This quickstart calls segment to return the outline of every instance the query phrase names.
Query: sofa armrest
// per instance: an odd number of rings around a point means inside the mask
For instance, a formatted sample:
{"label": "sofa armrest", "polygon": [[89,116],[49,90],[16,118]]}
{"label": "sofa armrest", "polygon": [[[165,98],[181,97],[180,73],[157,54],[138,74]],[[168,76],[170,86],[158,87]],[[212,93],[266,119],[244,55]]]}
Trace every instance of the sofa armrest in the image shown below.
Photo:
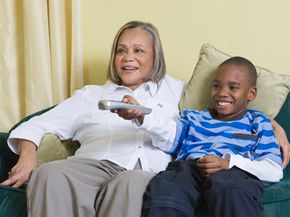
{"label": "sofa armrest", "polygon": [[290,166],[288,163],[288,165],[283,171],[283,180],[289,180],[290,182]]}
{"label": "sofa armrest", "polygon": [[[289,92],[287,97],[280,111],[275,119],[283,128],[285,131],[289,141],[290,141],[290,105],[290,92]],[[290,166],[288,163],[288,166],[284,169],[283,174],[284,172],[284,180],[290,180]]]}
{"label": "sofa armrest", "polygon": [[8,133],[6,133],[0,132],[0,182],[8,178],[8,172],[15,164],[17,162],[18,156],[12,152],[9,148],[7,144]]}

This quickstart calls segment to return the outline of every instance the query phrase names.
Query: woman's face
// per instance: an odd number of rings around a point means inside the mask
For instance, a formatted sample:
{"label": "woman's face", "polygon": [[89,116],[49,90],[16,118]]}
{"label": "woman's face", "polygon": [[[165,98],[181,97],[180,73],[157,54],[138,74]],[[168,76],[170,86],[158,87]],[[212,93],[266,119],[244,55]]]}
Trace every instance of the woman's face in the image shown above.
{"label": "woman's face", "polygon": [[142,29],[138,28],[134,28],[125,30],[120,37],[117,44],[115,57],[114,62],[115,67],[118,75],[122,81],[122,85],[126,86],[134,90],[142,84],[147,82],[152,70],[153,66],[154,53],[153,48],[153,42],[151,38],[149,33]]}

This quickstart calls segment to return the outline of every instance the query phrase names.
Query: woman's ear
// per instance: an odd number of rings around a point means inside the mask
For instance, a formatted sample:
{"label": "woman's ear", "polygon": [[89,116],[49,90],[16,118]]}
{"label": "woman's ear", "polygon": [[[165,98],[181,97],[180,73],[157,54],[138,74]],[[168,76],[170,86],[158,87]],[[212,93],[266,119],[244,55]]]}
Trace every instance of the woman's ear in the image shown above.
{"label": "woman's ear", "polygon": [[250,101],[254,100],[257,94],[257,90],[256,86],[251,88],[250,89],[248,95],[248,100]]}

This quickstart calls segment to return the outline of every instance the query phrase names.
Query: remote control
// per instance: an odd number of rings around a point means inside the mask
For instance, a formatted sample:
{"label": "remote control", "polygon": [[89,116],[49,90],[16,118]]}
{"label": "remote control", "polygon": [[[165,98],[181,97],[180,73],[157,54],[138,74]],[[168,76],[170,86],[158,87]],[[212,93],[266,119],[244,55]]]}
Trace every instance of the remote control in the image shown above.
{"label": "remote control", "polygon": [[145,115],[151,113],[152,109],[150,108],[145,107],[140,105],[136,105],[122,102],[121,101],[109,100],[99,100],[98,105],[99,109],[101,110],[105,110],[122,109],[132,109],[140,111],[141,113]]}

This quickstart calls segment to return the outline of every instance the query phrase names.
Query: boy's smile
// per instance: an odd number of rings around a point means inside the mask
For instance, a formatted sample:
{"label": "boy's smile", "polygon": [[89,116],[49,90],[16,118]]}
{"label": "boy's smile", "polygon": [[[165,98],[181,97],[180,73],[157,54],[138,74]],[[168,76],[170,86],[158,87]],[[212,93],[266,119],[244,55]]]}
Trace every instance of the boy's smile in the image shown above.
{"label": "boy's smile", "polygon": [[256,94],[256,87],[251,87],[247,70],[245,67],[231,64],[227,64],[222,66],[218,68],[216,76],[214,80],[211,92],[212,99],[214,103],[215,107],[215,118],[223,120],[231,120],[240,117],[245,114],[247,107],[249,101],[255,98]]}

